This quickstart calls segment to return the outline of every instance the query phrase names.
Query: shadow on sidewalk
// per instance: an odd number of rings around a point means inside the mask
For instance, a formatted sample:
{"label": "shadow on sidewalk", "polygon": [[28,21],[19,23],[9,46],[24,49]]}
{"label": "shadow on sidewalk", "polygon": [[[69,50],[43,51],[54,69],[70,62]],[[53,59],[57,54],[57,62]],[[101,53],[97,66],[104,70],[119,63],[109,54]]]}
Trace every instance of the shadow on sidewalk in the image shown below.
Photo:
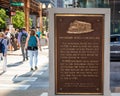
{"label": "shadow on sidewalk", "polygon": [[23,65],[23,61],[21,61],[14,63],[10,63],[10,64],[6,66],[8,67],[16,67],[21,65],[22,63]]}
{"label": "shadow on sidewalk", "polygon": [[4,74],[5,72],[4,71],[0,73],[0,75]]}
{"label": "shadow on sidewalk", "polygon": [[26,77],[30,77],[29,78],[33,77],[33,73],[35,73],[31,71],[24,74],[20,75],[15,75],[12,80],[14,84],[15,83],[18,83],[28,80],[26,79],[21,80],[20,78],[24,77],[22,78]]}

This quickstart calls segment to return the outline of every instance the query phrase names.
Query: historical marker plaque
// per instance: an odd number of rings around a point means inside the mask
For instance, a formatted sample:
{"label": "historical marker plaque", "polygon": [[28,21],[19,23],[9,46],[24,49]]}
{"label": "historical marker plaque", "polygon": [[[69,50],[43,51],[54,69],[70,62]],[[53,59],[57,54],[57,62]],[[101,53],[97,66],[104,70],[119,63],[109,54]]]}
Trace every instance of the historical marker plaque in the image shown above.
{"label": "historical marker plaque", "polygon": [[55,90],[56,88],[55,93],[58,94],[103,94],[103,82],[104,76],[103,78],[104,70],[103,62],[104,60],[104,15],[96,14],[55,14],[55,22],[54,20],[55,26],[54,25],[55,31],[54,39],[55,43],[55,53],[54,51],[55,59]]}

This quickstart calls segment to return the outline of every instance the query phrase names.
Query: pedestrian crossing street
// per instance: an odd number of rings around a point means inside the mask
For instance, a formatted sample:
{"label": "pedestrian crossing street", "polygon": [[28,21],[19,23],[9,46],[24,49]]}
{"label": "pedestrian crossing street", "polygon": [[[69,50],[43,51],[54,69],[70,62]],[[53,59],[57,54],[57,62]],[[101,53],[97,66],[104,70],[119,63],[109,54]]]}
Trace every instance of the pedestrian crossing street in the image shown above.
{"label": "pedestrian crossing street", "polygon": [[8,56],[8,62],[9,60],[7,67],[7,71],[4,73],[2,70],[2,63],[0,63],[0,90],[26,90],[32,86],[33,86],[32,84],[34,81],[35,83],[37,79],[38,80],[39,77],[43,75],[46,70],[48,70],[48,58],[45,57],[47,56],[39,56],[38,66],[38,70],[34,71],[30,71],[29,61],[28,63],[28,61],[22,62],[21,63],[22,57],[18,56],[17,59],[14,55],[13,58],[11,55],[10,59]]}

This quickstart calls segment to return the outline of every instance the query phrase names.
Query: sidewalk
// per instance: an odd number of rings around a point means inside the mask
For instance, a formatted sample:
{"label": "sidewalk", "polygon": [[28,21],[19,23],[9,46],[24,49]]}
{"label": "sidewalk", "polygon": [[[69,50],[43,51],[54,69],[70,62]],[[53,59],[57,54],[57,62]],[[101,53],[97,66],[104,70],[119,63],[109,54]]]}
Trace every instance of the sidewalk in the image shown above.
{"label": "sidewalk", "polygon": [[[21,49],[14,51],[8,51],[8,55],[15,55],[22,56]],[[41,46],[42,49],[43,50],[38,52],[43,53],[46,51],[48,52],[48,46]],[[46,53],[46,55],[47,55],[47,54]]]}
{"label": "sidewalk", "polygon": [[34,71],[35,72],[30,72],[30,70],[29,61],[22,62],[23,58],[22,57],[21,50],[14,51],[8,52],[8,57],[7,55],[8,60],[7,71],[4,73],[2,73],[2,67],[0,64],[0,96],[42,96],[40,95],[44,92],[48,92],[49,82],[48,84],[49,79],[48,70],[48,63],[49,65],[48,56],[48,46],[42,46],[42,51],[39,51],[38,60],[38,70]]}

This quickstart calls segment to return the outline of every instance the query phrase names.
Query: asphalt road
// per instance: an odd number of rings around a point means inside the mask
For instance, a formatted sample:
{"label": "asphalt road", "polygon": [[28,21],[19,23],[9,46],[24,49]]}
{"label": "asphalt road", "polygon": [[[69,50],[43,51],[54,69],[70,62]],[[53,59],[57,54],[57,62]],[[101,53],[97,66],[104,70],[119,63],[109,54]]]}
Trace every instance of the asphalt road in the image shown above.
{"label": "asphalt road", "polygon": [[119,92],[120,94],[120,61],[111,61],[110,66],[110,87],[112,92]]}

